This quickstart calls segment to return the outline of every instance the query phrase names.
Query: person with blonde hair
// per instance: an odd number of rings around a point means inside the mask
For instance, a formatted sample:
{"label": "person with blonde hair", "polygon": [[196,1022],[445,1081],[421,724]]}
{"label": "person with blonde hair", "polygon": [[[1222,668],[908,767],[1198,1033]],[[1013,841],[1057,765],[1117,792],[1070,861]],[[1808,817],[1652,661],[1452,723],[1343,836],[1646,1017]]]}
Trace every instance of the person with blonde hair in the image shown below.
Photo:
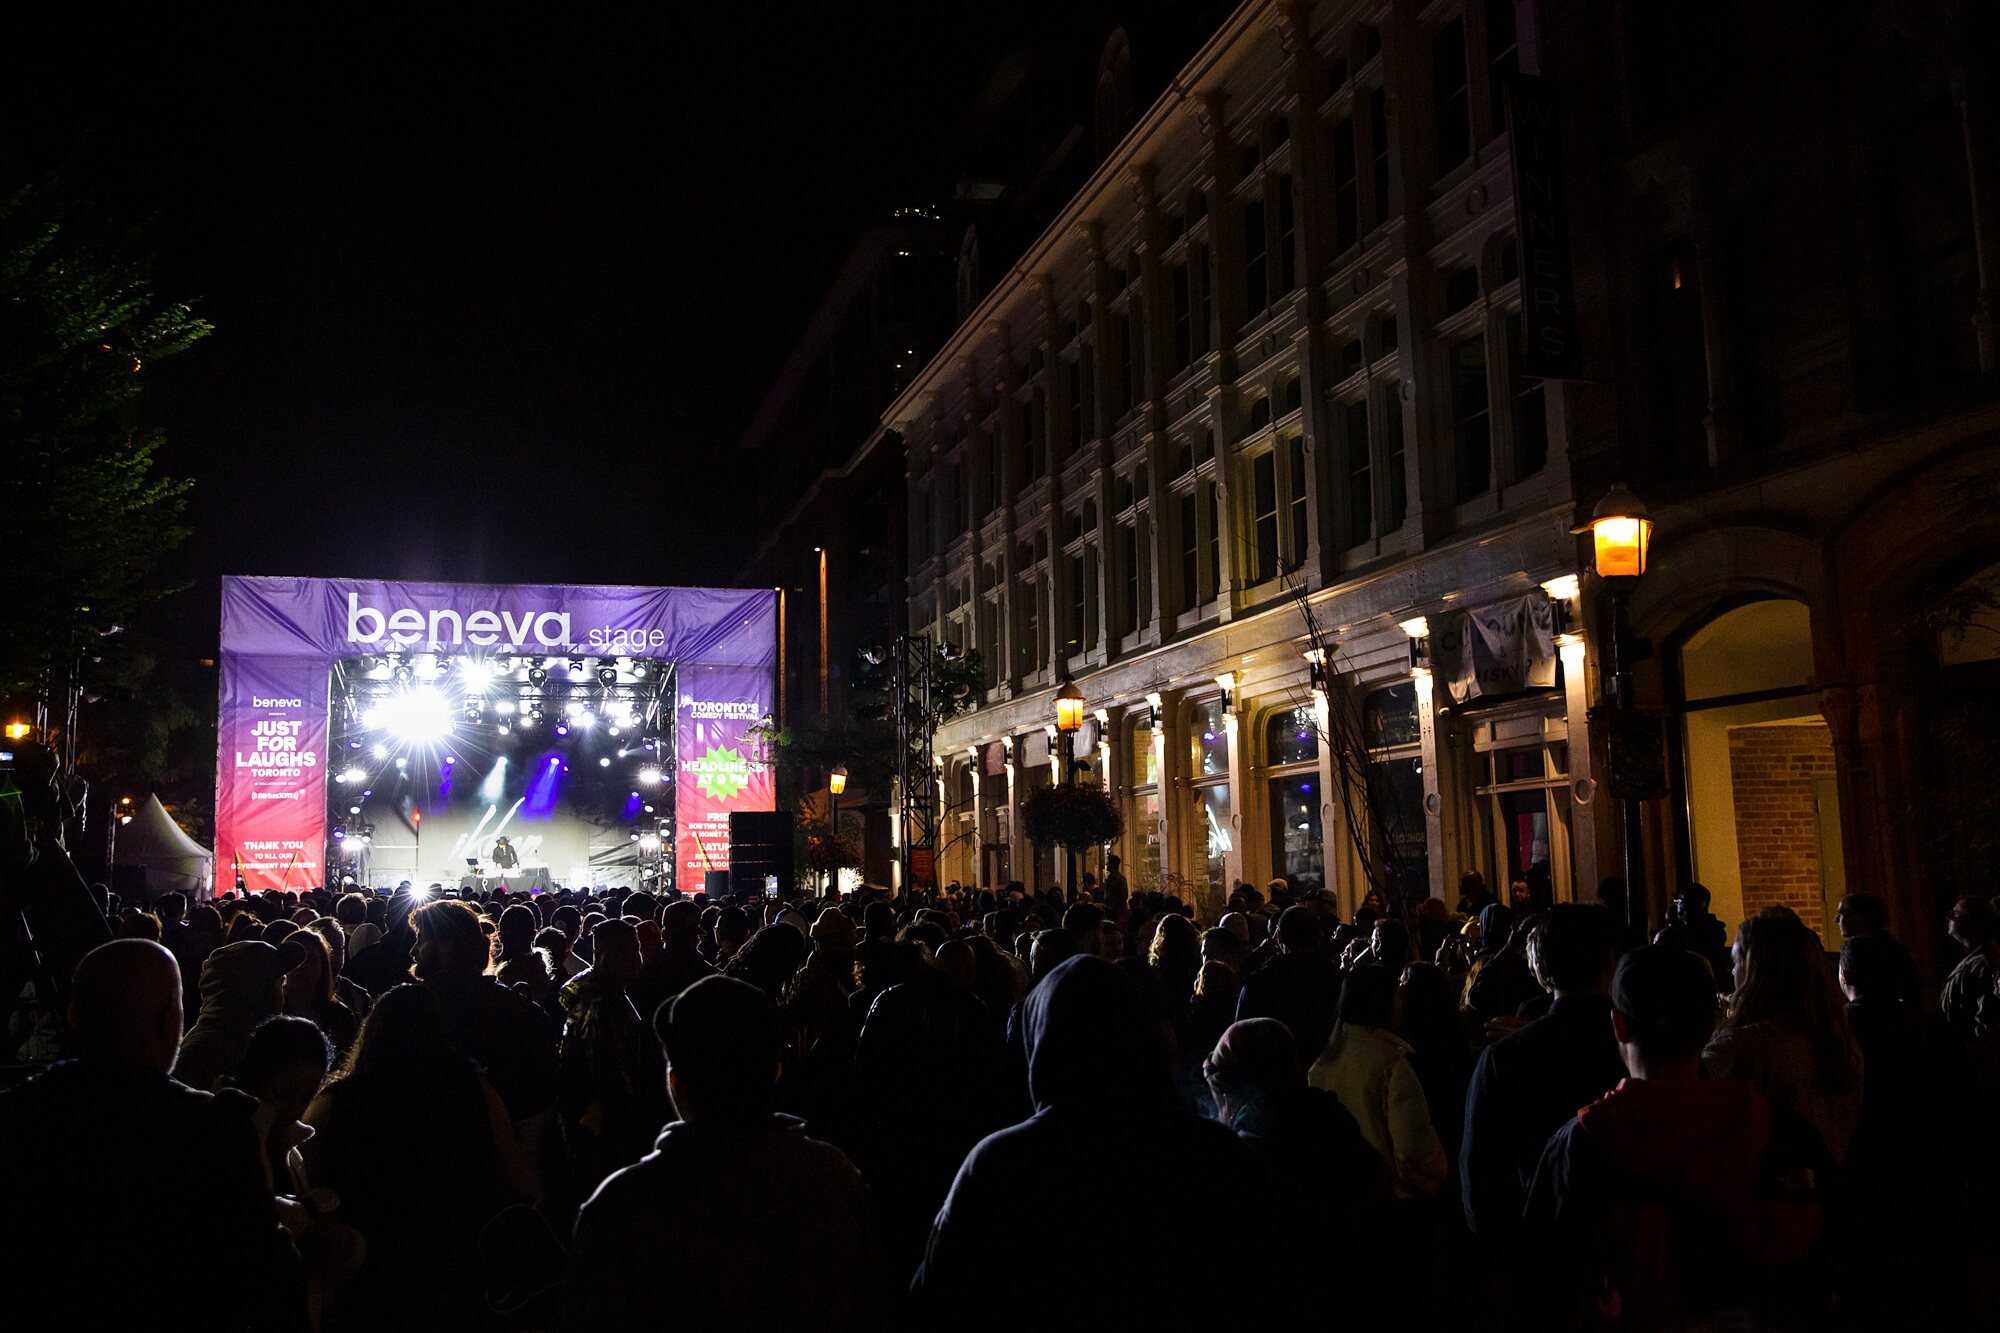
{"label": "person with blonde hair", "polygon": [[1735,989],[1725,1018],[1703,1052],[1702,1063],[1708,1076],[1748,1082],[1781,1110],[1794,1112],[1813,1124],[1829,1154],[1837,1161],[1844,1160],[1860,1117],[1863,1080],[1862,1055],[1850,1027],[1845,1005],[1816,935],[1790,909],[1769,907],[1742,922],[1732,952]]}

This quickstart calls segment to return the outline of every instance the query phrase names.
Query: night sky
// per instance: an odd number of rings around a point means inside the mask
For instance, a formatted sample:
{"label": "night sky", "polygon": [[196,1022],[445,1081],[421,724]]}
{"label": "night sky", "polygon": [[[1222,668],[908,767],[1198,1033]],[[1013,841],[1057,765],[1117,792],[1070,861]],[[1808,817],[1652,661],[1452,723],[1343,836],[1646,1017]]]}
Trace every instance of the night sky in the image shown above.
{"label": "night sky", "polygon": [[189,541],[166,568],[194,586],[159,610],[154,627],[197,648],[213,641],[217,576],[234,573],[516,582],[694,583],[727,581],[756,535],[732,523],[732,497],[755,478],[734,445],[861,226],[950,187],[939,166],[962,114],[1000,53],[1035,23],[1029,6],[955,6],[951,15],[881,6],[669,7],[647,18],[538,14],[529,22],[364,21],[342,14],[269,16],[257,27],[211,18],[13,30],[0,40],[0,141],[16,178],[62,168],[70,187],[119,220],[147,221],[160,295],[192,299],[218,332],[155,372],[147,411],[168,433],[164,469],[194,479]]}

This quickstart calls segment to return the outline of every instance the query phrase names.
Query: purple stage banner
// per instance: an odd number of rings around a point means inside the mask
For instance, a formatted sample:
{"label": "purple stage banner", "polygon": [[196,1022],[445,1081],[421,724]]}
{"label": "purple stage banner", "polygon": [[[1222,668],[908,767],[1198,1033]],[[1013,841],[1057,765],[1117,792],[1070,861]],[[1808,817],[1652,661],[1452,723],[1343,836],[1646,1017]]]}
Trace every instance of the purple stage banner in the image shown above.
{"label": "purple stage banner", "polygon": [[[717,854],[727,865],[726,811],[773,808],[769,769],[742,774],[742,731],[771,710],[776,651],[776,595],[770,590],[588,586],[507,586],[228,576],[222,580],[221,672],[215,850],[219,885],[240,877],[249,889],[322,885],[327,823],[328,695],[332,666],[339,659],[394,652],[478,655],[627,656],[673,662],[681,674],[678,728],[687,736],[689,720],[733,724],[734,736],[710,724],[692,734],[700,753],[683,748],[678,762],[703,766],[675,779],[677,825],[703,829],[704,852],[680,858],[683,877]],[[719,850],[708,837],[719,810],[725,835]]]}

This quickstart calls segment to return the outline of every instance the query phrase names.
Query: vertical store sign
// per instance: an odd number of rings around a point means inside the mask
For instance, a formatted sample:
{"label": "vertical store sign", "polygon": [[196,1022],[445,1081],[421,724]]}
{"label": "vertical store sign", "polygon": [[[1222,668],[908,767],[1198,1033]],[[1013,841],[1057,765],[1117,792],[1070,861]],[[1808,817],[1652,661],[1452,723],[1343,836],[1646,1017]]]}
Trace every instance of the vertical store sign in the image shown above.
{"label": "vertical store sign", "polygon": [[1508,80],[1506,96],[1520,252],[1523,305],[1523,374],[1542,378],[1584,379],[1571,254],[1571,241],[1563,177],[1561,131],[1556,91],[1547,78],[1517,74]]}
{"label": "vertical store sign", "polygon": [[735,811],[770,811],[776,807],[773,774],[751,732],[772,710],[772,673],[765,669],[688,664],[679,668],[677,687],[676,885],[685,893],[701,891],[704,872],[729,868],[729,814]]}

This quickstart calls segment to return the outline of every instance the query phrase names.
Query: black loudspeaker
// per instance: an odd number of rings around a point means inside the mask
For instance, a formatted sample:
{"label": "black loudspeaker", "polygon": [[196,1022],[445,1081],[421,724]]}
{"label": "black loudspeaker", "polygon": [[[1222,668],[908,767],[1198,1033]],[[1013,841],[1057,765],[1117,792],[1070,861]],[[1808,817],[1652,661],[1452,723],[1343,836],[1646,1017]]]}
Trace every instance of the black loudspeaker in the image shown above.
{"label": "black loudspeaker", "polygon": [[734,891],[763,894],[769,877],[775,876],[780,894],[789,894],[794,887],[793,816],[788,812],[737,811],[730,813],[730,876]]}
{"label": "black loudspeaker", "polygon": [[704,873],[703,890],[712,901],[726,897],[730,890],[730,872],[726,870],[709,870]]}

